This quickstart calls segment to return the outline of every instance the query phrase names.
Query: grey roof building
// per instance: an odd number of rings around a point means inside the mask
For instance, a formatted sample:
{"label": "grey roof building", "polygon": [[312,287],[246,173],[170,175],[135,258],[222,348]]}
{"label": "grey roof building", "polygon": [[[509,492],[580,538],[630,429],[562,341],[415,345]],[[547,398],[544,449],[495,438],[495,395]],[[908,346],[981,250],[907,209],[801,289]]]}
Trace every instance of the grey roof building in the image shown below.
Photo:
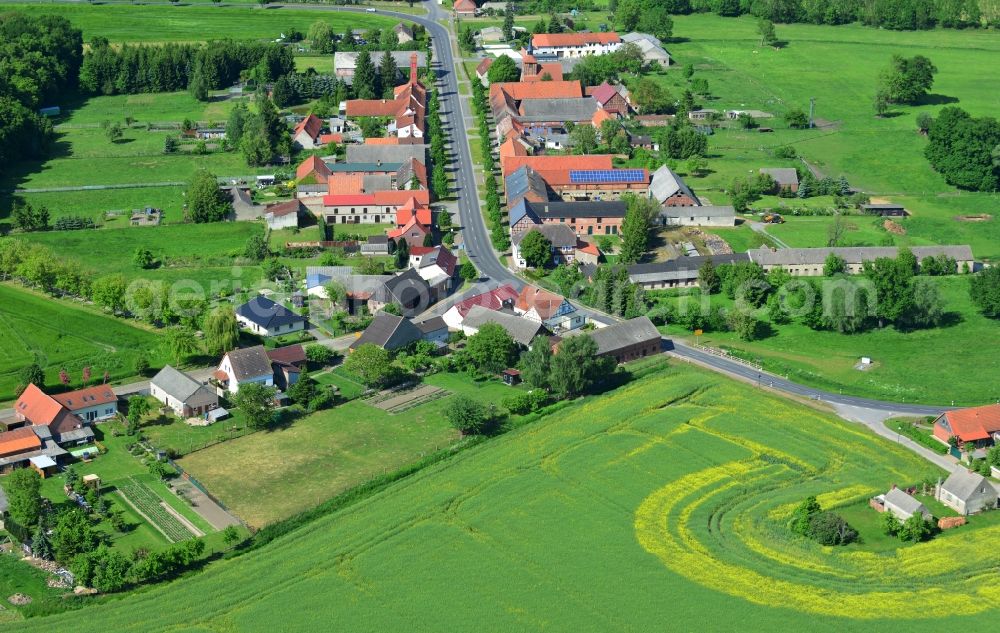
{"label": "grey roof building", "polygon": [[167,365],[150,380],[150,393],[158,400],[172,409],[180,416],[190,416],[194,413],[200,414],[207,410],[218,405],[218,396],[214,390],[202,384],[185,373]]}
{"label": "grey roof building", "polygon": [[662,204],[666,203],[670,198],[683,197],[691,200],[691,205],[699,205],[700,201],[681,178],[665,164],[652,173],[649,191],[651,198]]}
{"label": "grey roof building", "polygon": [[397,350],[421,339],[423,335],[420,329],[413,324],[409,319],[384,312],[378,312],[369,327],[365,329],[361,336],[351,344],[350,349],[353,350],[365,344],[373,344],[391,351]]}
{"label": "grey roof building", "polygon": [[983,476],[960,467],[942,483],[936,487],[936,496],[938,500],[961,514],[966,515],[977,513],[981,511],[997,508],[998,496],[997,491],[989,481]]}
{"label": "grey roof building", "polygon": [[294,326],[301,327],[305,324],[306,319],[281,305],[261,295],[259,295],[235,309],[237,318],[243,325],[252,324],[269,333],[285,329],[289,329]]}
{"label": "grey roof building", "polygon": [[792,168],[762,168],[758,170],[762,174],[770,175],[778,186],[782,188],[789,188],[797,191],[799,183],[798,173],[796,169]]}
{"label": "grey roof building", "polygon": [[563,224],[543,224],[532,228],[527,231],[517,233],[512,236],[511,241],[515,246],[519,246],[525,237],[531,232],[536,231],[542,234],[545,238],[549,240],[553,248],[560,249],[572,249],[576,247],[577,239],[575,232],[567,225]]}
{"label": "grey roof building", "polygon": [[[831,253],[840,257],[845,261],[850,273],[855,274],[860,273],[864,262],[882,258],[895,258],[900,250],[896,247],[844,247],[822,248],[791,248],[775,250],[763,246],[748,252],[751,261],[759,264],[766,270],[781,266],[794,275],[820,275],[826,259]],[[960,271],[965,263],[971,271],[975,261],[971,249],[968,245],[950,245],[948,246],[917,246],[909,248],[919,263],[928,257],[943,255],[956,259]]]}
{"label": "grey roof building", "polygon": [[351,144],[346,146],[346,163],[369,163],[379,165],[390,163],[398,166],[412,158],[426,164],[427,145],[416,145],[412,144],[400,145],[383,145]]}
{"label": "grey roof building", "polygon": [[514,171],[505,178],[505,194],[509,205],[515,204],[517,200],[526,197],[530,200],[535,201],[547,200],[549,197],[547,185],[542,177],[533,169],[526,165]]}
{"label": "grey roof building", "polygon": [[642,52],[644,61],[648,64],[656,63],[665,67],[670,65],[670,58],[669,53],[665,50],[661,41],[653,35],[645,33],[633,32],[621,35],[621,40],[625,43],[633,43],[637,45]]}
{"label": "grey roof building", "polygon": [[562,122],[566,121],[581,122],[589,122],[598,109],[597,101],[589,97],[583,98],[528,99],[521,101],[519,120],[523,122]]}
{"label": "grey roof building", "polygon": [[272,373],[271,361],[262,345],[252,347],[236,349],[226,353],[234,375],[229,377],[238,381],[242,381]]}
{"label": "grey roof building", "polygon": [[648,317],[642,316],[591,331],[581,333],[589,336],[597,343],[597,356],[615,356],[616,358],[634,347],[647,347],[647,353],[638,355],[645,356],[653,349],[660,350],[662,336]]}
{"label": "grey roof building", "polygon": [[461,324],[462,329],[468,334],[475,333],[485,324],[494,323],[500,326],[510,335],[513,340],[524,347],[528,347],[536,336],[551,334],[545,326],[538,322],[517,316],[507,312],[496,311],[479,305],[474,305],[469,310]]}
{"label": "grey roof building", "polygon": [[699,268],[710,260],[715,266],[750,261],[749,256],[745,253],[718,255],[681,257],[663,262],[631,265],[627,269],[630,281],[647,289],[656,289],[676,287],[687,287],[697,285]]}
{"label": "grey roof building", "polygon": [[899,520],[904,521],[908,519],[915,514],[919,514],[926,519],[931,518],[931,514],[925,505],[909,494],[898,488],[894,487],[882,496],[882,502],[886,511],[895,515]]}
{"label": "grey roof building", "polygon": [[432,294],[429,283],[421,277],[415,268],[410,268],[405,271],[386,280],[372,295],[372,299],[385,304],[394,303],[398,304],[405,316],[413,316],[422,312],[429,307],[432,302]]}
{"label": "grey roof building", "polygon": [[661,224],[671,226],[736,226],[736,213],[733,206],[701,206],[677,206],[665,207],[658,213],[657,220]]}

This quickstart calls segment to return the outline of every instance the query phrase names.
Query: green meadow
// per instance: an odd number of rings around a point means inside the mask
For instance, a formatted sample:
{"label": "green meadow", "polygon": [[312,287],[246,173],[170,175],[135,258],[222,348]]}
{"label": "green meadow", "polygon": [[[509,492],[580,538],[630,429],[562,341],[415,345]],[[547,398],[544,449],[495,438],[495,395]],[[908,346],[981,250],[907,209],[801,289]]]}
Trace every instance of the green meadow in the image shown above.
{"label": "green meadow", "polygon": [[875,513],[859,514],[859,503],[894,483],[910,485],[941,474],[915,455],[828,415],[694,368],[666,368],[614,391],[580,401],[521,429],[472,448],[304,526],[250,554],[214,564],[202,573],[79,612],[24,622],[25,632],[70,625],[76,630],[299,630],[336,624],[344,630],[648,631],[653,630],[767,631],[799,629],[806,620],[813,631],[936,631],[944,627],[973,631],[992,631],[999,585],[993,570],[1000,559],[988,546],[1000,530],[995,521],[973,517],[971,525],[914,546],[875,538],[845,547],[824,547],[791,533],[787,526],[793,508],[807,495],[817,495],[824,508],[843,509],[866,530]]}
{"label": "green meadow", "polygon": [[[941,291],[948,317],[946,327],[906,332],[890,327],[852,334],[813,330],[796,321],[786,325],[771,325],[764,337],[751,342],[741,341],[733,332],[705,332],[697,341],[703,344],[728,350],[741,358],[762,362],[765,369],[798,382],[837,392],[899,402],[973,406],[1000,399],[1000,390],[996,378],[1000,373],[1000,361],[993,346],[981,343],[1000,339],[1000,322],[986,318],[972,306],[968,293],[968,277],[960,276],[931,278]],[[701,299],[696,294],[689,297],[668,297],[659,300],[679,307],[685,304],[696,310]],[[662,328],[665,333],[694,341],[692,333],[678,324]],[[710,306],[731,307],[732,301],[722,295],[712,295]],[[874,366],[866,371],[854,369],[862,357],[872,357]],[[961,380],[950,379],[960,374]]]}
{"label": "green meadow", "polygon": [[[1000,257],[1000,218],[982,222],[962,221],[959,216],[996,212],[1000,195],[957,191],[932,170],[923,156],[924,138],[916,132],[915,118],[920,111],[934,114],[945,105],[958,105],[975,116],[996,115],[996,86],[1000,81],[1000,65],[987,61],[1000,57],[1000,34],[988,30],[896,32],[851,25],[832,27],[799,24],[777,26],[778,39],[787,43],[779,49],[759,46],[755,20],[748,18],[722,18],[712,15],[674,16],[674,33],[680,40],[666,45],[677,65],[653,77],[677,97],[687,84],[679,71],[684,64],[693,64],[696,77],[706,78],[713,98],[701,101],[704,107],[719,109],[755,109],[774,113],[778,118],[759,122],[776,130],[766,135],[755,131],[721,130],[709,139],[709,174],[688,180],[691,187],[717,204],[727,203],[723,191],[734,179],[760,167],[795,166],[797,162],[774,159],[772,153],[777,146],[790,145],[825,176],[846,176],[851,184],[874,196],[905,204],[914,216],[904,223],[907,233],[900,243],[970,243],[978,258]],[[894,107],[890,117],[876,119],[871,105],[879,74],[893,54],[928,56],[939,69],[930,95],[919,105]],[[795,225],[808,219],[792,218],[774,233],[797,246],[825,246],[825,233],[803,229],[800,236]],[[794,106],[808,112],[810,98],[816,98],[817,130],[790,130],[780,117]],[[756,206],[774,206],[783,201],[770,197]],[[805,204],[828,206],[823,200],[805,200]]]}
{"label": "green meadow", "polygon": [[328,22],[336,33],[356,28],[385,28],[393,26],[397,21],[385,16],[358,13],[320,12],[304,10],[268,9],[255,4],[244,4],[240,6],[210,6],[204,3],[191,4],[187,3],[176,6],[85,5],[49,4],[40,2],[29,4],[7,3],[0,4],[0,11],[18,11],[29,14],[58,13],[83,31],[85,42],[96,36],[105,37],[113,42],[129,42],[142,43],[176,41],[181,42],[195,42],[226,38],[237,39],[275,39],[290,28],[295,28],[304,33],[316,21]]}

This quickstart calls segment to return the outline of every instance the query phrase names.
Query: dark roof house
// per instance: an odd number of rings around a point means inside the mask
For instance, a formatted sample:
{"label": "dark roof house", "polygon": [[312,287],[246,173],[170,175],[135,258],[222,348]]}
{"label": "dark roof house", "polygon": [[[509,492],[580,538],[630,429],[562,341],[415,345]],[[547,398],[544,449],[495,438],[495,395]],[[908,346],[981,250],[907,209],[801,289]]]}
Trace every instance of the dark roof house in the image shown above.
{"label": "dark roof house", "polygon": [[269,299],[260,294],[236,309],[236,314],[239,319],[247,321],[267,330],[275,330],[287,326],[306,323],[306,319]]}
{"label": "dark roof house", "polygon": [[422,331],[407,318],[390,314],[383,311],[376,314],[372,322],[356,340],[351,344],[350,349],[354,350],[362,345],[370,343],[391,351],[405,347],[410,344],[422,339],[423,335]]}

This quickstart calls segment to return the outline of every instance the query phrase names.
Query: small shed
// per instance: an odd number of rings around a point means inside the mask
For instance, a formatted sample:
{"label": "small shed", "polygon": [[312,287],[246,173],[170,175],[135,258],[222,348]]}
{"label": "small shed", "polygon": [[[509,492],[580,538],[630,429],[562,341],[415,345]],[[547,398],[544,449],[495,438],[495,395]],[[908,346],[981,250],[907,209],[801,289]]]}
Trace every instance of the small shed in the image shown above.
{"label": "small shed", "polygon": [[92,488],[98,492],[101,488],[101,479],[99,475],[95,474],[87,474],[82,477],[82,481],[85,486]]}
{"label": "small shed", "polygon": [[879,203],[877,204],[865,204],[861,205],[861,210],[862,214],[885,217],[905,217],[910,215],[908,211],[901,204],[887,203]]}
{"label": "small shed", "polygon": [[50,475],[54,474],[57,464],[49,455],[39,455],[34,457],[29,458],[30,465],[43,479]]}
{"label": "small shed", "polygon": [[512,386],[521,383],[521,373],[518,369],[509,368],[502,371],[502,379],[505,384]]}
{"label": "small shed", "polygon": [[905,521],[915,514],[920,514],[926,520],[933,518],[926,506],[909,494],[898,488],[894,487],[885,494],[882,501],[886,512],[890,512],[894,515],[901,521]]}

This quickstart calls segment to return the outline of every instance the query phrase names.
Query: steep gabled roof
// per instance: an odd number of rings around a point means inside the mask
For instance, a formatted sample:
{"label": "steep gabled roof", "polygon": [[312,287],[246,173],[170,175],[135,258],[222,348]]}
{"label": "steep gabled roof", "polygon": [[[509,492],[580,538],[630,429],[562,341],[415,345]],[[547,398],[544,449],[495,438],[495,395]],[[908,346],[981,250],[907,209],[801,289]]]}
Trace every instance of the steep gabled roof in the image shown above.
{"label": "steep gabled roof", "polygon": [[315,139],[319,137],[323,124],[322,120],[314,114],[309,114],[308,116],[299,122],[294,131],[293,136],[297,136],[304,131],[310,139]]}
{"label": "steep gabled roof", "polygon": [[228,377],[239,381],[267,375],[272,373],[271,362],[263,346],[259,345],[252,347],[233,350],[227,353],[235,376]]}
{"label": "steep gabled roof", "polygon": [[960,466],[956,471],[952,472],[950,476],[942,483],[942,489],[952,494],[956,497],[963,501],[968,501],[975,493],[985,488],[991,495],[996,493],[991,484],[981,475],[977,473],[971,472]]}
{"label": "steep gabled roof", "polygon": [[307,359],[305,351],[302,345],[298,344],[294,344],[269,350],[267,352],[269,359],[273,362],[282,365],[290,365],[297,366],[305,363]]}
{"label": "steep gabled roof", "polygon": [[526,285],[519,294],[515,305],[517,309],[523,312],[530,312],[533,308],[540,318],[544,320],[549,318],[555,314],[565,301],[565,298],[557,294],[544,289],[529,285]]}
{"label": "steep gabled roof", "polygon": [[453,306],[462,317],[465,317],[473,306],[480,306],[492,310],[499,310],[503,307],[505,303],[513,302],[519,296],[517,291],[511,284],[505,284],[490,291],[469,297],[457,303]]}
{"label": "steep gabled roof", "polygon": [[33,384],[29,384],[16,402],[14,408],[16,413],[35,425],[48,425],[55,421],[65,410],[62,405]]}
{"label": "steep gabled roof", "polygon": [[596,343],[598,355],[608,354],[633,345],[661,339],[663,337],[647,316],[641,316],[625,321],[616,323],[603,328],[599,328],[587,333]]}
{"label": "steep gabled roof", "polygon": [[554,248],[559,248],[576,247],[577,239],[575,232],[566,224],[543,224],[530,228],[529,230],[517,233],[513,236],[511,241],[518,246],[529,233],[536,231],[542,234],[551,244]]}
{"label": "steep gabled roof", "polygon": [[541,323],[506,312],[497,311],[478,305],[471,307],[462,323],[463,327],[467,327],[479,330],[486,324],[493,323],[503,328],[511,337],[514,341],[524,346],[529,346],[536,336],[549,333]]}
{"label": "steep gabled roof", "polygon": [[947,421],[953,435],[964,441],[972,441],[990,438],[991,434],[1000,431],[1000,404],[994,404],[979,407],[960,409],[945,412],[943,416]]}
{"label": "steep gabled roof", "polygon": [[604,81],[591,92],[591,97],[598,103],[602,105],[606,104],[610,99],[619,94],[616,88],[606,81]]}
{"label": "steep gabled roof", "polygon": [[315,174],[317,181],[326,183],[326,179],[330,176],[331,172],[327,165],[319,157],[314,155],[304,160],[296,169],[296,180],[302,180],[312,174]]}
{"label": "steep gabled roof", "polygon": [[417,222],[429,227],[432,222],[432,211],[427,205],[420,203],[415,197],[411,196],[396,210],[396,222],[397,226],[404,226],[408,224],[412,218],[416,218]]}
{"label": "steep gabled roof", "polygon": [[688,196],[698,202],[697,198],[682,179],[666,165],[663,165],[653,173],[650,185],[650,197],[660,203],[662,203],[675,194],[680,193]]}
{"label": "steep gabled roof", "polygon": [[572,156],[556,155],[528,156],[513,156],[506,158],[503,162],[503,173],[505,177],[522,166],[528,165],[537,171],[560,170],[609,170],[613,168],[613,156],[609,154],[596,154],[592,155],[576,155]]}
{"label": "steep gabled roof", "polygon": [[491,84],[489,93],[491,99],[503,93],[516,102],[528,99],[580,98],[584,96],[582,83],[577,80],[563,80],[561,81],[517,82],[503,82]]}
{"label": "steep gabled roof", "polygon": [[184,403],[202,387],[202,384],[185,373],[180,371],[169,365],[167,365],[151,379],[150,384],[154,385],[172,397]]}

